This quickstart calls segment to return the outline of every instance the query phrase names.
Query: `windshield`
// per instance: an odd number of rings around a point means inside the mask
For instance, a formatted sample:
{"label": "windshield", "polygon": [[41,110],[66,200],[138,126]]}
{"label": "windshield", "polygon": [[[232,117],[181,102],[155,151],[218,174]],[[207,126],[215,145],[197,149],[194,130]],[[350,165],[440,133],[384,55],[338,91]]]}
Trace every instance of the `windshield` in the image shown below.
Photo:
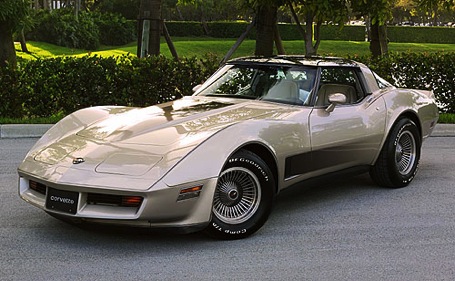
{"label": "windshield", "polygon": [[310,94],[314,88],[316,72],[316,68],[308,67],[259,66],[232,66],[223,69],[221,73],[217,73],[214,79],[210,79],[203,85],[201,90],[195,95],[228,97],[266,100],[292,104],[296,104],[303,105],[308,104]]}

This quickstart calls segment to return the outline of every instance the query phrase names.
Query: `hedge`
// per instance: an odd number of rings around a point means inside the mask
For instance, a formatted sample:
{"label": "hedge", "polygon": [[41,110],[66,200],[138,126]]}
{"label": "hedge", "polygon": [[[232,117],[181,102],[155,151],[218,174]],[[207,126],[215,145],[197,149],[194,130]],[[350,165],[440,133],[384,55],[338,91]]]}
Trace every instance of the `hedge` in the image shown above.
{"label": "hedge", "polygon": [[[21,62],[18,68],[0,68],[0,101],[0,116],[13,118],[44,117],[66,115],[80,108],[101,105],[147,106],[176,99],[184,95],[191,95],[193,87],[202,82],[217,69],[220,59],[208,54],[204,59],[184,58],[179,61],[161,56],[139,59],[135,57],[103,58],[96,56],[86,56],[81,58],[65,57]],[[455,53],[418,54],[412,53],[401,53],[378,59],[367,57],[355,57],[354,59],[365,63],[380,75],[399,87],[423,89],[433,89],[442,112],[455,113],[455,70],[452,66],[455,61]]]}
{"label": "hedge", "polygon": [[129,43],[136,40],[136,26],[135,22],[129,21],[119,15],[107,13],[90,12],[82,11],[79,15],[77,20],[72,9],[58,9],[53,11],[45,10],[34,11],[35,25],[26,35],[27,40],[41,41],[71,48],[76,48],[90,50],[95,50],[99,48],[101,44],[113,46],[122,45]]}
{"label": "hedge", "polygon": [[387,31],[390,42],[405,43],[427,43],[450,44],[455,44],[455,28],[445,27],[421,27],[399,26],[388,26]]}
{"label": "hedge", "polygon": [[81,58],[67,57],[61,57],[21,62],[17,69],[0,68],[0,82],[2,86],[0,90],[0,116],[14,118],[46,117],[64,115],[81,108],[100,105],[146,106],[164,102],[192,94],[192,88],[206,79],[218,66],[219,59],[209,55],[205,59],[185,58],[178,61],[161,56],[142,59],[130,56],[103,58],[96,56],[86,56]]}
{"label": "hedge", "polygon": [[[218,38],[237,38],[245,32],[249,23],[245,22],[207,22],[206,25],[208,30],[208,34],[205,34],[201,22],[182,22],[171,21],[166,22],[166,26],[171,36],[184,37],[197,37],[208,36]],[[365,26],[344,26],[342,29],[340,26],[332,25],[323,25],[321,28],[321,39],[326,40],[365,41]],[[278,26],[282,40],[302,40],[302,36],[298,30],[296,25],[281,23]],[[248,36],[249,39],[255,39],[256,35],[256,30],[252,29]]]}
{"label": "hedge", "polygon": [[[246,29],[249,23],[245,22],[207,22],[207,28],[209,33],[205,34],[201,22],[171,22],[165,22],[171,36],[188,37],[194,37],[207,36],[219,38],[238,38]],[[388,38],[390,42],[407,43],[436,43],[455,44],[455,28],[445,27],[418,27],[396,26],[388,26]],[[366,33],[365,26],[357,26],[347,25],[343,27],[335,25],[323,25],[321,28],[321,40],[328,40],[359,41],[365,41]],[[278,26],[282,40],[302,40],[302,36],[294,24],[289,24],[281,23]],[[255,39],[256,34],[254,28],[247,38]]]}

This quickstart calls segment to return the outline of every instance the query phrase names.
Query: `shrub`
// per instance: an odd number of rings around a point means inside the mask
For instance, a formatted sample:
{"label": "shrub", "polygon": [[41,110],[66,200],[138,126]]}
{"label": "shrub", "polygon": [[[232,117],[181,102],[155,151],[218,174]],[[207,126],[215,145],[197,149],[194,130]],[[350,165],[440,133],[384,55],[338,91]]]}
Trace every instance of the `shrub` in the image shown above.
{"label": "shrub", "polygon": [[0,88],[0,116],[5,117],[20,118],[24,115],[21,96],[21,79],[20,81],[19,71],[12,67],[6,64],[6,67],[0,67],[0,85],[2,85]]}
{"label": "shrub", "polygon": [[95,50],[99,48],[100,44],[109,45],[123,45],[131,42],[136,39],[136,29],[135,22],[129,21],[119,15],[108,13],[86,12],[80,12],[77,20],[71,9],[58,9],[51,12],[46,10],[41,10],[37,11],[35,17],[37,20],[35,27],[27,34],[27,39],[32,40],[46,42],[71,48],[76,48],[90,50]]}
{"label": "shrub", "polygon": [[36,12],[35,18],[38,19],[34,29],[27,34],[27,39],[32,40],[46,42],[61,46],[72,48],[77,48],[90,50],[94,50],[98,48],[100,44],[99,39],[99,30],[91,16],[89,12],[80,12],[78,19],[77,21],[74,14],[71,9],[59,9],[51,11],[45,10],[40,10]]}
{"label": "shrub", "polygon": [[136,40],[136,26],[135,22],[129,21],[119,15],[110,13],[91,13],[99,30],[100,40],[101,44],[112,46],[124,45],[133,41]]}

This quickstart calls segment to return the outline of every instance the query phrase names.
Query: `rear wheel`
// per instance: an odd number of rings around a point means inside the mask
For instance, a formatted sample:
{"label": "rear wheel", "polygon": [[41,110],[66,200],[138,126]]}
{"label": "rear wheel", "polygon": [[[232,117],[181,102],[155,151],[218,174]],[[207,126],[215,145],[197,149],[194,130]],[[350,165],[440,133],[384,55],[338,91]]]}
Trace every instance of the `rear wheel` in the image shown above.
{"label": "rear wheel", "polygon": [[398,188],[406,186],[412,181],[417,171],[420,158],[421,148],[421,140],[419,131],[414,122],[407,118],[401,118],[392,129],[388,138],[382,149],[377,161],[370,171],[370,174],[373,180],[379,185],[387,187]]}
{"label": "rear wheel", "polygon": [[257,231],[266,221],[273,207],[275,182],[272,174],[266,163],[254,153],[245,150],[241,150],[235,154],[228,160],[219,177],[214,196],[212,211],[212,219],[206,230],[211,236],[221,239],[237,239],[246,237]]}

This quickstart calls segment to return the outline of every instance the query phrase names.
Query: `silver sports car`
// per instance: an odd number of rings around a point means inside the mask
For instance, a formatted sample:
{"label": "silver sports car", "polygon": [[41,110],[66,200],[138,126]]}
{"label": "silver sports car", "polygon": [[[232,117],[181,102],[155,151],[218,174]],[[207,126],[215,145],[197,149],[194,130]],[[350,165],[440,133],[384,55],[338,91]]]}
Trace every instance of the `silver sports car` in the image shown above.
{"label": "silver sports car", "polygon": [[195,94],[172,102],[144,108],[112,106],[94,107],[80,110],[66,117],[50,129],[32,148],[18,169],[20,195],[24,200],[54,216],[68,221],[98,223],[191,231],[204,230],[212,236],[223,239],[234,239],[246,237],[258,230],[266,222],[278,193],[285,188],[310,178],[352,170],[369,171],[373,181],[382,186],[396,188],[407,186],[416,175],[421,152],[422,141],[430,135],[438,120],[438,109],[431,91],[403,89],[396,88],[381,78],[364,65],[353,61],[336,58],[309,58],[298,56],[277,56],[272,58],[243,58],[232,60],[222,67],[202,85],[195,87]]}

